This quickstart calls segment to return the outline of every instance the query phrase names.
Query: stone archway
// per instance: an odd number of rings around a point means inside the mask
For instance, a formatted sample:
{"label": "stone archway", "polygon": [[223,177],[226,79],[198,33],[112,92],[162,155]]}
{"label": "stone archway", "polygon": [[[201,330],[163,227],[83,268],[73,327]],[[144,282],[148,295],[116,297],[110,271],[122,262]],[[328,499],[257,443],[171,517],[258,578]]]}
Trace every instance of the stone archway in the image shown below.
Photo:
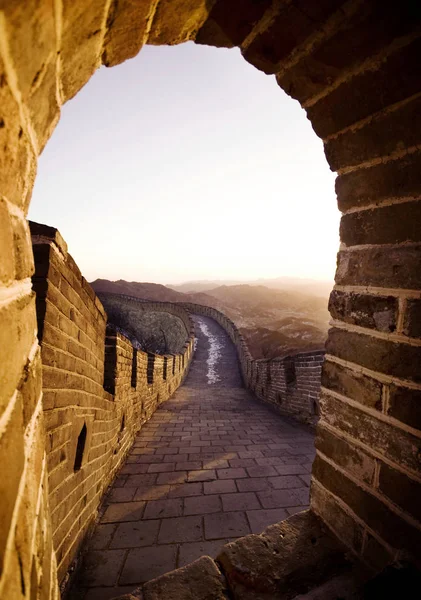
{"label": "stone archway", "polygon": [[58,121],[61,105],[76,94],[102,62],[111,67],[135,55],[144,44],[175,44],[190,40],[210,45],[241,48],[244,58],[264,72],[275,74],[279,85],[304,106],[315,131],[323,140],[329,165],[339,173],[336,184],[339,206],[343,212],[336,284],[330,303],[334,323],[328,339],[312,490],[312,508],[366,563],[376,568],[403,552],[414,556],[421,540],[419,507],[416,500],[420,490],[421,352],[420,188],[421,84],[417,70],[420,60],[420,9],[414,0],[405,0],[396,5],[375,0],[326,0],[316,3],[306,0],[95,0],[91,2],[62,0],[0,2],[0,205],[1,213],[0,322],[1,384],[0,445],[5,470],[1,492],[0,595],[12,598],[27,597],[32,588],[57,590],[51,535],[48,525],[48,502],[40,392],[41,381],[34,301],[31,288],[33,261],[26,215],[36,170],[36,160]]}

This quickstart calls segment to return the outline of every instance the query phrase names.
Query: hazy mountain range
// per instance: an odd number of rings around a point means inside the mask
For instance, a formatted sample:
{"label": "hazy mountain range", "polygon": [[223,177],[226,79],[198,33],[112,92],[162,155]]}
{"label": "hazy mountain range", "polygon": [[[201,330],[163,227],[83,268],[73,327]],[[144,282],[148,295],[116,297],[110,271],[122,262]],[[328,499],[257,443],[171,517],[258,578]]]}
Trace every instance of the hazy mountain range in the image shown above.
{"label": "hazy mountain range", "polygon": [[327,335],[329,316],[327,309],[328,297],[333,284],[329,282],[288,278],[265,280],[265,286],[256,281],[250,284],[229,282],[209,281],[190,282],[177,286],[165,286],[160,284],[119,281],[113,282],[99,278],[90,284],[95,291],[124,294],[151,300],[177,302],[192,302],[215,307],[222,311],[234,321],[243,333],[255,358],[271,358],[294,352],[322,348]]}

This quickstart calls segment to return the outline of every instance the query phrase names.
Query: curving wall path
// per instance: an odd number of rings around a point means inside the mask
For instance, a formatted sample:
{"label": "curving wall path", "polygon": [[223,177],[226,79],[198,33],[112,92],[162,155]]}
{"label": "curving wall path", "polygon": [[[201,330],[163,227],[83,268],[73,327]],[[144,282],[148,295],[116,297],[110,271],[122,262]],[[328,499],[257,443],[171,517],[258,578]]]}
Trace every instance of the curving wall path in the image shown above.
{"label": "curving wall path", "polygon": [[116,595],[131,592],[134,587],[187,564],[203,555],[216,556],[224,544],[251,533],[259,534],[268,526],[308,508],[311,464],[315,454],[314,437],[307,429],[284,418],[259,401],[243,387],[236,348],[222,327],[209,317],[195,316],[197,346],[187,378],[172,398],[160,406],[138,434],[123,466],[101,509],[100,521],[90,542],[79,581],[69,596],[75,600],[106,600]]}

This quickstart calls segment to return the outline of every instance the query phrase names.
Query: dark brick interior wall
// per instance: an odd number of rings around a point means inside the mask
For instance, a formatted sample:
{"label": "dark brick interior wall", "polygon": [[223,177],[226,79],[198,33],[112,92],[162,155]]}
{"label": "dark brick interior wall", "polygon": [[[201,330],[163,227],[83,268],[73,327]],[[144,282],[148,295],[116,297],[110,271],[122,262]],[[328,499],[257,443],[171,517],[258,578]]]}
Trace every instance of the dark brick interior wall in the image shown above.
{"label": "dark brick interior wall", "polygon": [[[181,383],[189,365],[193,350],[194,331],[192,322],[185,311],[178,307],[166,307],[182,318],[186,328],[186,341],[182,353],[185,357],[184,368],[179,360],[183,355],[167,356],[152,355],[152,362],[145,352],[135,350],[124,336],[107,327],[107,318],[101,303],[79,271],[59,233],[52,228],[31,224],[34,242],[35,272],[33,283],[37,296],[37,311],[42,359],[43,387],[43,408],[46,433],[46,453],[53,542],[57,558],[59,581],[63,578],[94,518],[102,496],[115,475],[133,441],[135,434],[154,412],[159,404],[169,398]],[[167,371],[164,378],[164,363],[175,359],[178,366],[174,373]],[[151,365],[148,382],[148,365]]]}

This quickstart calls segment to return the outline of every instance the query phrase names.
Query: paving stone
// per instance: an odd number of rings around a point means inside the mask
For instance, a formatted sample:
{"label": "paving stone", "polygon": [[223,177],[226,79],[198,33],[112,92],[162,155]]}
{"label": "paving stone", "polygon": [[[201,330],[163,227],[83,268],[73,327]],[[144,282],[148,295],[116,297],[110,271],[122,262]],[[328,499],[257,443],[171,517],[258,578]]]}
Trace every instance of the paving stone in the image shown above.
{"label": "paving stone", "polygon": [[174,471],[174,464],[172,463],[160,463],[156,464],[153,464],[149,465],[148,469],[148,473],[157,473],[170,472]]}
{"label": "paving stone", "polygon": [[157,474],[141,474],[137,475],[129,475],[124,490],[125,488],[134,487],[151,486],[157,483]]}
{"label": "paving stone", "polygon": [[220,497],[217,495],[209,495],[205,496],[200,496],[185,498],[184,503],[184,515],[201,515],[209,513],[220,512],[222,508]]}
{"label": "paving stone", "polygon": [[159,529],[160,521],[156,520],[152,520],[148,521],[142,521],[123,523],[118,525],[110,545],[110,548],[133,548],[153,545],[155,543]]}
{"label": "paving stone", "polygon": [[148,501],[145,510],[144,514],[143,519],[156,519],[180,516],[182,515],[183,507],[183,503],[182,499],[164,499],[160,500],[154,500]]}
{"label": "paving stone", "polygon": [[158,484],[175,484],[182,483],[187,481],[187,472],[183,471],[177,471],[169,473],[159,473],[156,482]]}
{"label": "paving stone", "polygon": [[98,524],[93,535],[89,541],[89,548],[93,550],[101,550],[106,548],[111,540],[116,526],[115,524]]}
{"label": "paving stone", "polygon": [[143,486],[136,489],[133,499],[136,500],[144,500],[163,499],[167,496],[170,489],[170,485],[157,485],[153,486]]}
{"label": "paving stone", "polygon": [[106,500],[108,502],[124,502],[131,501],[134,497],[136,491],[135,488],[119,488],[121,487],[112,489]]}
{"label": "paving stone", "polygon": [[272,489],[270,484],[268,478],[261,477],[257,478],[252,478],[248,478],[236,480],[236,484],[240,492],[251,492],[267,490]]}
{"label": "paving stone", "polygon": [[236,479],[243,478],[248,476],[244,468],[229,468],[225,469],[218,469],[216,472],[219,479]]}
{"label": "paving stone", "polygon": [[300,479],[304,482],[306,486],[310,486],[311,480],[311,474],[309,473],[305,474],[304,476],[304,474],[300,475]]}
{"label": "paving stone", "polygon": [[205,555],[215,558],[223,545],[230,542],[233,538],[216,540],[186,543],[180,544],[179,551],[178,565],[181,567]]}
{"label": "paving stone", "polygon": [[97,551],[95,550],[88,553],[84,559],[84,566],[82,578],[82,585],[89,586],[111,586],[117,584],[117,580],[125,557],[125,550],[109,550]]}
{"label": "paving stone", "polygon": [[[148,464],[134,463],[128,463],[122,468],[122,472],[124,472],[124,474],[142,474],[147,473],[149,466]],[[126,477],[125,482],[128,481]]]}
{"label": "paving stone", "polygon": [[291,516],[298,513],[303,512],[303,511],[308,509],[309,508],[308,505],[306,506],[298,506],[290,508],[287,508],[286,510],[290,516]]}
{"label": "paving stone", "polygon": [[265,509],[253,510],[247,511],[247,517],[249,521],[252,533],[259,534],[268,526],[283,520],[288,517],[287,509]]}
{"label": "paving stone", "polygon": [[288,489],[301,488],[305,485],[303,481],[298,477],[293,475],[285,476],[269,477],[269,481],[274,489]]}
{"label": "paving stone", "polygon": [[149,582],[143,586],[143,592],[144,600],[160,600],[164,598],[167,600],[226,600],[226,583],[215,562],[210,558],[205,556],[184,567]]}
{"label": "paving stone", "polygon": [[176,463],[175,468],[176,471],[180,471],[199,470],[203,467],[201,461],[188,461],[184,462]]}
{"label": "paving stone", "polygon": [[247,472],[250,477],[263,477],[274,476],[278,475],[278,473],[275,468],[275,467],[270,465],[266,465],[264,466],[255,466],[249,467],[247,468]]}
{"label": "paving stone", "polygon": [[254,459],[250,458],[248,459],[231,459],[229,462],[229,466],[232,467],[249,467],[256,466],[256,463]]}
{"label": "paving stone", "polygon": [[101,523],[112,523],[128,521],[138,521],[142,518],[145,506],[145,502],[137,502],[133,501],[133,502],[120,503],[110,504],[101,519]]}
{"label": "paving stone", "polygon": [[203,539],[203,533],[202,516],[184,516],[186,517],[169,518],[162,521],[161,527],[158,538],[158,544],[164,544],[182,542],[186,542],[199,541]]}
{"label": "paving stone", "polygon": [[225,459],[224,459],[217,458],[212,460],[206,461],[203,462],[203,469],[217,469],[228,468],[229,464],[227,460]]}
{"label": "paving stone", "polygon": [[[288,489],[284,490],[276,490],[256,492],[258,497],[264,508],[281,508],[299,506],[306,504],[305,495],[301,493],[303,489]],[[308,499],[308,489],[306,489],[307,495]]]}
{"label": "paving stone", "polygon": [[206,469],[204,470],[193,470],[188,472],[188,480],[189,482],[200,481],[211,481],[216,479],[216,475],[215,470],[210,469]]}
{"label": "paving stone", "polygon": [[233,494],[223,494],[221,497],[222,502],[224,511],[239,511],[246,510],[257,509],[261,507],[256,495],[252,492],[242,493],[238,492]]}
{"label": "paving stone", "polygon": [[210,482],[204,482],[204,494],[223,494],[236,492],[237,490],[234,480],[218,480]]}
{"label": "paving stone", "polygon": [[244,512],[225,512],[206,515],[204,517],[205,538],[208,540],[217,539],[222,539],[228,537],[239,537],[247,534],[251,532],[246,516]]}
{"label": "paving stone", "polygon": [[118,582],[123,585],[130,584],[140,584],[163,574],[176,568],[177,547],[169,545],[167,546],[153,546],[135,549],[129,551],[124,567]]}
{"label": "paving stone", "polygon": [[176,486],[172,486],[169,492],[168,497],[173,498],[177,498],[194,496],[203,495],[203,483],[199,482],[193,483],[187,483],[180,485]]}
{"label": "paving stone", "polygon": [[276,472],[280,475],[292,475],[305,474],[308,472],[307,471],[304,465],[275,465]]}

